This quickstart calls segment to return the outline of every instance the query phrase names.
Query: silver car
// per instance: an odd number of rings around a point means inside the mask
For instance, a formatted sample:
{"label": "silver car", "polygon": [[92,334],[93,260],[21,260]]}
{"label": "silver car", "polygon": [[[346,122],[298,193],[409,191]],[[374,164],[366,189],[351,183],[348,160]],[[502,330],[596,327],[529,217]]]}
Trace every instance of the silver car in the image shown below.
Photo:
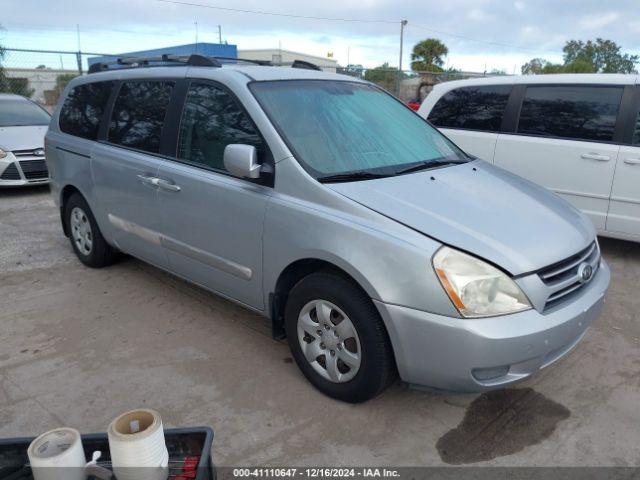
{"label": "silver car", "polygon": [[49,113],[33,101],[19,95],[2,93],[0,97],[0,187],[9,187],[48,183],[48,173],[45,161],[44,138],[51,119]]}
{"label": "silver car", "polygon": [[423,119],[378,87],[351,77],[321,72],[303,63],[287,68],[223,62],[193,55],[188,59],[163,57],[161,63],[137,59],[94,65],[90,75],[72,80],[55,112],[46,139],[53,197],[60,208],[63,229],[80,261],[93,268],[113,264],[119,251],[128,253],[270,318],[275,338],[286,338],[300,370],[321,392],[344,401],[359,402],[376,396],[398,376],[406,382],[445,390],[474,391],[502,387],[530,376],[569,353],[600,313],[611,275],[601,256],[593,225],[574,207],[545,189],[483,161],[468,156]]}

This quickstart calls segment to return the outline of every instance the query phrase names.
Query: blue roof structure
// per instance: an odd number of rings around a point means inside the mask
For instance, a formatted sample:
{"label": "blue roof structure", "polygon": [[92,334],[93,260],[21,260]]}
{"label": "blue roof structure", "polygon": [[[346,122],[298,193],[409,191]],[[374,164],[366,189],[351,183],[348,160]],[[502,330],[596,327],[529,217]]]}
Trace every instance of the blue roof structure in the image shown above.
{"label": "blue roof structure", "polygon": [[133,52],[128,52],[111,56],[101,56],[91,57],[87,59],[89,66],[99,62],[113,61],[122,57],[150,57],[159,56],[163,54],[170,54],[183,56],[196,53],[201,55],[222,57],[237,58],[237,45],[206,43],[181,45]]}

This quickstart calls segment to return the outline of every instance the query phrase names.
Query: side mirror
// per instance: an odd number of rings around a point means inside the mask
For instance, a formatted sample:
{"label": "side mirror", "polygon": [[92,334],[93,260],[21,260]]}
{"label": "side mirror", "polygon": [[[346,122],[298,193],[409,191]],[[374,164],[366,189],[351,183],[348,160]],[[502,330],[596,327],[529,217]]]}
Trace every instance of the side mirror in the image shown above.
{"label": "side mirror", "polygon": [[257,156],[257,151],[254,146],[242,144],[230,144],[225,147],[223,158],[225,168],[233,175],[242,178],[256,179],[260,177],[262,166],[258,163]]}

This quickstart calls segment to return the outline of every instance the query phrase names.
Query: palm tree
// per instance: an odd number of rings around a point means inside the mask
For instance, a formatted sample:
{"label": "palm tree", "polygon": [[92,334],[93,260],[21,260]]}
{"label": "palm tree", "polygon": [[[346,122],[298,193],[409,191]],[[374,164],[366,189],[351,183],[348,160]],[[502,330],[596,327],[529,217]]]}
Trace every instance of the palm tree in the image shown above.
{"label": "palm tree", "polygon": [[412,61],[411,66],[412,70],[417,71],[442,71],[442,66],[444,63],[444,58],[448,53],[448,48],[439,40],[434,38],[430,38],[419,42],[414,47],[411,56]]}

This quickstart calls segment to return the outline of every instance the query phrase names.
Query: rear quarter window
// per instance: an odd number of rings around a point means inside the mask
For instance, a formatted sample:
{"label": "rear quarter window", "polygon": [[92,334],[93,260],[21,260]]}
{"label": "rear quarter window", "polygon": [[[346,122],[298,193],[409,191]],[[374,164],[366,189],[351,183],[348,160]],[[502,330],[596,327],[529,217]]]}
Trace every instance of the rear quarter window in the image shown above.
{"label": "rear quarter window", "polygon": [[59,122],[60,131],[75,136],[96,141],[101,120],[108,100],[111,94],[113,88],[114,82],[106,81],[80,85],[72,88],[64,102],[60,113]]}
{"label": "rear quarter window", "polygon": [[451,90],[438,100],[428,117],[429,121],[439,127],[466,129],[493,132],[499,132],[508,100],[512,89],[512,85],[495,85],[491,86],[463,87]]}
{"label": "rear quarter window", "polygon": [[519,133],[581,140],[609,142],[613,140],[614,130],[623,92],[623,86],[594,86],[566,85],[550,86],[527,86],[520,114],[517,131]]}

